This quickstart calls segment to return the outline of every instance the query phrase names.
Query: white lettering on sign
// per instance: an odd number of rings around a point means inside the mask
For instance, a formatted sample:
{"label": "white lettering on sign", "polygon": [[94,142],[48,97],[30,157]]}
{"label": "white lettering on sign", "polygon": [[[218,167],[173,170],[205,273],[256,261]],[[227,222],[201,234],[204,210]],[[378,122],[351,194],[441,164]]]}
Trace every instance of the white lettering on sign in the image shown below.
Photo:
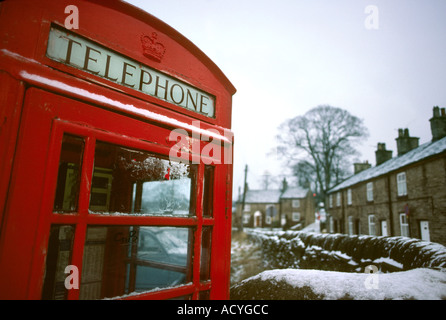
{"label": "white lettering on sign", "polygon": [[175,78],[141,64],[133,60],[82,37],[61,29],[52,27],[49,36],[46,55],[51,59],[104,78],[108,80],[131,88],[157,98],[198,113],[211,118],[215,118],[215,97],[200,90]]}

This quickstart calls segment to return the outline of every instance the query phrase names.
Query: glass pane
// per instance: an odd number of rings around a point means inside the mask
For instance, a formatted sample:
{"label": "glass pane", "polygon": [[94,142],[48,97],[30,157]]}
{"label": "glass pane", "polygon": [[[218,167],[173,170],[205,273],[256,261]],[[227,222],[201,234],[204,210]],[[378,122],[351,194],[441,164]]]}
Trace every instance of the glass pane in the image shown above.
{"label": "glass pane", "polygon": [[84,148],[84,140],[81,138],[65,134],[63,137],[59,165],[56,192],[53,210],[58,213],[73,212],[77,211],[80,184],[81,170],[82,156]]}
{"label": "glass pane", "polygon": [[212,166],[205,166],[204,175],[204,179],[203,200],[203,213],[205,217],[212,217],[213,215],[213,197],[214,175],[214,167]]}
{"label": "glass pane", "polygon": [[85,244],[80,291],[80,299],[97,299],[115,297],[137,292],[143,292],[159,288],[160,289],[191,282],[192,276],[192,262],[193,230],[189,228],[169,227],[110,226],[89,226],[87,230],[87,236]]}
{"label": "glass pane", "polygon": [[65,269],[69,264],[70,266],[74,234],[74,226],[68,225],[51,225],[46,261],[45,276],[42,293],[42,299],[49,299],[62,300],[67,298],[67,290],[65,286],[65,280],[69,275],[65,273]]}
{"label": "glass pane", "polygon": [[92,186],[90,200],[90,210],[94,212],[160,215],[186,215],[195,214],[196,165],[189,165],[169,160],[156,155],[98,141],[95,152],[95,165],[92,180]]}
{"label": "glass pane", "polygon": [[213,227],[203,227],[202,234],[201,260],[200,265],[200,279],[201,281],[205,281],[210,279],[210,266],[211,250],[212,228]]}

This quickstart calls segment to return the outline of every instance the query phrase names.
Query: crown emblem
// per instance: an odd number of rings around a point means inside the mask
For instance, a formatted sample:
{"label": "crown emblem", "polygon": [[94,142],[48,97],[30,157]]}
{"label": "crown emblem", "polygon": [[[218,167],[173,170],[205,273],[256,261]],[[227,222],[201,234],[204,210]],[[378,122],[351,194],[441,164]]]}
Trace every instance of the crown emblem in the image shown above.
{"label": "crown emblem", "polygon": [[160,62],[164,55],[166,50],[164,46],[164,45],[159,42],[157,42],[157,34],[156,32],[152,32],[151,36],[149,36],[145,35],[141,36],[141,40],[143,52],[143,55],[149,58],[157,61]]}

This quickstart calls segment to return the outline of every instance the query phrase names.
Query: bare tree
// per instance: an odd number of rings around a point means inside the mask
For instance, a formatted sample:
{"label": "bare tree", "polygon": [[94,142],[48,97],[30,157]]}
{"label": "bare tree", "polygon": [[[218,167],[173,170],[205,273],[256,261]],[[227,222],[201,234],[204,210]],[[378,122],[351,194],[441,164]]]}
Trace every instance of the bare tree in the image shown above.
{"label": "bare tree", "polygon": [[264,175],[261,175],[260,181],[261,185],[264,190],[267,190],[271,188],[271,186],[276,186],[278,185],[278,181],[277,177],[273,176],[268,170],[265,170],[263,174]]}
{"label": "bare tree", "polygon": [[285,158],[300,182],[310,179],[315,190],[322,199],[325,195],[326,191],[336,183],[340,182],[347,174],[346,163],[350,163],[350,158],[358,154],[355,145],[369,134],[362,120],[352,115],[348,111],[327,105],[322,105],[312,109],[302,116],[298,116],[286,121],[279,126],[279,133],[277,137],[278,145],[277,152]]}

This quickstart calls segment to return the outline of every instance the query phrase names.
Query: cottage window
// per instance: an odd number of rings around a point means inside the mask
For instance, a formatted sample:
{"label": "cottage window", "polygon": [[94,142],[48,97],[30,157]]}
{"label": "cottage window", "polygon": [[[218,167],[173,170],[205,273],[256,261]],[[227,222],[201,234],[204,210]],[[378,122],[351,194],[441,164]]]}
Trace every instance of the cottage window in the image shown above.
{"label": "cottage window", "polygon": [[369,182],[368,184],[367,182],[367,201],[372,201],[374,200],[373,191],[373,182]]}
{"label": "cottage window", "polygon": [[300,213],[298,212],[293,212],[292,215],[292,220],[295,221],[299,221],[300,219]]}
{"label": "cottage window", "polygon": [[398,196],[403,196],[407,195],[407,188],[406,177],[406,173],[404,172],[400,172],[402,173],[397,174],[397,190]]}
{"label": "cottage window", "polygon": [[295,208],[299,208],[300,206],[300,200],[298,199],[294,199],[296,200],[292,200],[292,207]]}
{"label": "cottage window", "polygon": [[348,219],[348,233],[349,235],[353,235],[353,228],[354,224],[353,220],[353,216],[349,216]]}
{"label": "cottage window", "polygon": [[353,190],[349,189],[347,191],[347,203],[348,205],[352,205],[352,191]]}
{"label": "cottage window", "polygon": [[336,195],[336,203],[337,207],[340,207],[341,205],[341,192],[338,192]]}
{"label": "cottage window", "polygon": [[332,208],[333,206],[333,196],[334,195],[330,194],[329,199],[329,207]]}
{"label": "cottage window", "polygon": [[329,219],[329,231],[330,233],[334,233],[334,220],[332,216],[330,216]]}
{"label": "cottage window", "polygon": [[246,212],[250,212],[251,211],[250,204],[245,204],[244,209],[243,211]]}
{"label": "cottage window", "polygon": [[408,237],[409,237],[409,222],[406,214],[404,213],[400,213],[400,220],[401,236]]}
{"label": "cottage window", "polygon": [[376,234],[376,223],[375,216],[373,215],[369,215],[368,217],[369,231],[369,235],[375,236]]}

